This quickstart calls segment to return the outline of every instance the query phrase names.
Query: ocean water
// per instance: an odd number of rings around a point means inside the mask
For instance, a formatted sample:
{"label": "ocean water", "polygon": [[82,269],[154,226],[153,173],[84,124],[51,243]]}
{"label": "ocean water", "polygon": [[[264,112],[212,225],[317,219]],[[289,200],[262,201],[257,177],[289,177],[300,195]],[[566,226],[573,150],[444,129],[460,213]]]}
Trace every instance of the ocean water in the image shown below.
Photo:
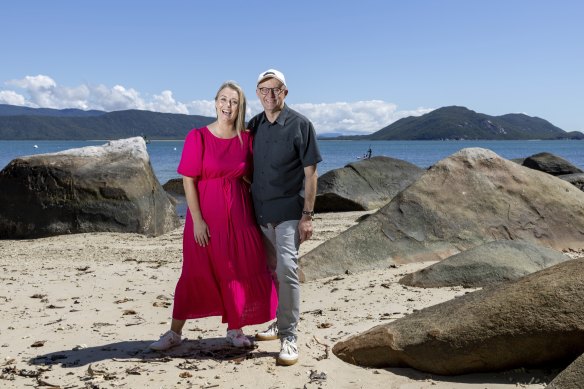
{"label": "ocean water", "polygon": [[[373,156],[382,155],[407,161],[423,168],[428,167],[461,149],[469,147],[479,147],[489,149],[503,157],[509,159],[526,157],[541,152],[548,152],[561,157],[584,170],[584,141],[568,140],[542,141],[373,141],[350,141],[320,140],[319,145],[323,159],[318,168],[320,175],[330,170],[342,167],[351,162],[359,160],[371,146]],[[107,141],[4,141],[0,140],[0,169],[4,168],[12,159],[22,156],[61,151],[73,148],[105,144]],[[153,168],[159,181],[163,184],[172,178],[178,177],[176,170],[182,152],[183,140],[178,141],[153,141],[147,146]]]}

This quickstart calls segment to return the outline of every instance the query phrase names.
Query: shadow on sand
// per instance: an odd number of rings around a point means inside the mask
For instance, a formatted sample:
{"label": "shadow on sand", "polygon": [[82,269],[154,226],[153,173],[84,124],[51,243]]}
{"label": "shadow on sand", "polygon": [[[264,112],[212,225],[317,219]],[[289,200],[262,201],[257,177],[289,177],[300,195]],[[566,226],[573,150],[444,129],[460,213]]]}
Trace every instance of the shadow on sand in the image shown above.
{"label": "shadow on sand", "polygon": [[77,350],[65,350],[39,355],[29,361],[33,365],[52,365],[59,364],[63,367],[76,367],[95,363],[107,360],[112,361],[161,362],[168,362],[174,359],[186,359],[228,361],[239,361],[247,359],[264,358],[276,358],[278,353],[270,353],[262,351],[257,351],[257,344],[250,348],[237,348],[227,344],[224,338],[212,338],[200,340],[185,340],[178,346],[167,351],[161,352],[151,350],[147,347],[153,341],[126,341],[85,348]]}
{"label": "shadow on sand", "polygon": [[[185,340],[178,346],[160,353],[147,348],[152,341],[126,341],[85,348],[77,350],[65,350],[39,355],[29,361],[30,365],[38,365],[42,366],[59,365],[64,368],[70,368],[93,364],[104,361],[134,362],[147,363],[164,363],[179,359],[184,359],[182,368],[188,368],[189,360],[242,361],[248,359],[269,358],[275,360],[277,356],[276,352],[257,351],[256,343],[252,348],[237,348],[227,344],[224,338],[211,338],[199,340]],[[389,368],[377,370],[385,370],[399,376],[403,376],[415,381],[422,381],[431,380],[444,383],[489,384],[513,384],[520,385],[550,382],[561,369],[518,369],[501,372],[468,374],[455,376],[443,376],[421,372],[411,368]]]}
{"label": "shadow on sand", "polygon": [[426,373],[410,368],[387,368],[383,370],[417,381],[430,380],[443,383],[472,384],[514,384],[519,386],[540,383],[538,384],[549,383],[562,369],[527,369],[523,368],[499,372],[493,372],[466,374],[461,375],[447,376]]}

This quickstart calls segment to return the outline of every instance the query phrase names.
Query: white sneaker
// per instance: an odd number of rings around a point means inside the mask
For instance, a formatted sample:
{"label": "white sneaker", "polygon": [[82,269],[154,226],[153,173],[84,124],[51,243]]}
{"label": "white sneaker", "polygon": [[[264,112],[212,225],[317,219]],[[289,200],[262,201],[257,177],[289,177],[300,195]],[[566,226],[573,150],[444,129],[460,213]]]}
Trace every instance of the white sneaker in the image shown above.
{"label": "white sneaker", "polygon": [[234,329],[232,330],[227,330],[226,339],[232,346],[240,348],[244,347],[246,348],[252,346],[252,342],[245,335],[241,329]]}
{"label": "white sneaker", "polygon": [[161,336],[159,340],[149,345],[150,349],[158,351],[162,351],[167,350],[178,345],[182,342],[181,335],[176,333],[171,330],[169,330]]}
{"label": "white sneaker", "polygon": [[278,339],[278,329],[277,322],[273,322],[268,328],[268,329],[262,332],[258,332],[255,336],[256,340],[262,341],[273,340]]}
{"label": "white sneaker", "polygon": [[296,342],[296,338],[294,336],[290,336],[281,340],[281,350],[279,354],[276,362],[280,365],[288,366],[293,365],[298,361],[298,350]]}

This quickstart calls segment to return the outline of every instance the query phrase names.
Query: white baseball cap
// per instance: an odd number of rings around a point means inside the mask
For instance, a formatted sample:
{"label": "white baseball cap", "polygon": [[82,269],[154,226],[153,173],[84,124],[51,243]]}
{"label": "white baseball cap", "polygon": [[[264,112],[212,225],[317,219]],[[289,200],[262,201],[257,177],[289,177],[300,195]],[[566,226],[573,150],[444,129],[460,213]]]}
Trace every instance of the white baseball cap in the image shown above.
{"label": "white baseball cap", "polygon": [[286,82],[283,73],[275,69],[269,69],[259,74],[257,82],[257,86],[258,85],[263,81],[266,79],[271,78],[275,78],[278,80],[286,87]]}

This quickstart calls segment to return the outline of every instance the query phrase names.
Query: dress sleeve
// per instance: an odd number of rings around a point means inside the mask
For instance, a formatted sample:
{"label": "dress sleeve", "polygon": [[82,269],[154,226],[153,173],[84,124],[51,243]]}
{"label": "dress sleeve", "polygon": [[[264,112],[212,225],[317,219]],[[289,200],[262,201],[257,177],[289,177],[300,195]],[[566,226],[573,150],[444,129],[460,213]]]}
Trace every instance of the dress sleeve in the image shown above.
{"label": "dress sleeve", "polygon": [[203,150],[204,152],[202,135],[201,131],[197,129],[192,129],[187,135],[183,147],[181,159],[178,166],[177,171],[180,175],[190,177],[200,177],[202,174],[202,170]]}

